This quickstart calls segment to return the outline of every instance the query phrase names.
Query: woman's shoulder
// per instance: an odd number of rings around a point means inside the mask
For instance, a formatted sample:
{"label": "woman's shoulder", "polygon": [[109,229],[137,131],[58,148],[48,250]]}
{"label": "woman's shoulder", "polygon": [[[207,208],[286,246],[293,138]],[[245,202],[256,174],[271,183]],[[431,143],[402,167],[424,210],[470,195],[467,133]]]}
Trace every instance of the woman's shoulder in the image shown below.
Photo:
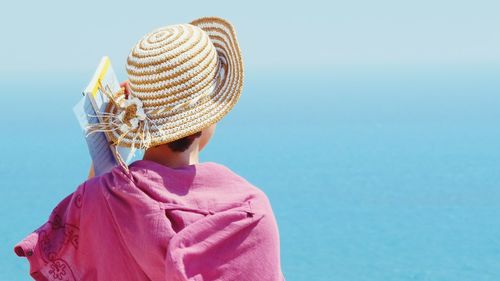
{"label": "woman's shoulder", "polygon": [[260,190],[260,189],[248,180],[245,176],[223,164],[212,162],[205,162],[204,165],[208,171],[212,178],[221,180],[226,182],[230,184],[238,184],[244,187]]}
{"label": "woman's shoulder", "polygon": [[220,181],[220,184],[227,186],[230,192],[240,192],[245,193],[247,197],[252,199],[256,203],[261,203],[258,205],[262,205],[266,207],[270,207],[270,202],[268,197],[264,191],[259,185],[255,184],[251,178],[250,179],[245,176],[241,173],[223,164],[215,163],[216,162],[211,162],[205,164],[214,170],[213,171],[217,170],[217,172],[213,174],[213,177]]}
{"label": "woman's shoulder", "polygon": [[79,192],[83,194],[86,201],[91,202],[98,202],[100,198],[105,197],[107,193],[111,192],[115,189],[131,189],[133,186],[133,181],[130,175],[127,175],[123,168],[119,167],[114,167],[110,172],[97,176],[90,178],[85,181],[78,187],[76,192],[80,191]]}

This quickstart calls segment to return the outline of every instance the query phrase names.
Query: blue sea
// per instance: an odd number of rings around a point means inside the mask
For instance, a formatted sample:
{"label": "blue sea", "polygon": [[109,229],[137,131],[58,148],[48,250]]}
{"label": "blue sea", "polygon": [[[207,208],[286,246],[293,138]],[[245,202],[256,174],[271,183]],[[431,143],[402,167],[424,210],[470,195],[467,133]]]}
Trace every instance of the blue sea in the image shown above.
{"label": "blue sea", "polygon": [[[243,95],[234,110],[221,122],[212,141],[202,154],[202,160],[223,163],[266,192],[271,202],[279,224],[283,272],[288,280],[388,281],[393,280],[470,281],[500,280],[500,65],[395,66],[348,66],[317,69],[248,71]],[[93,72],[88,73],[52,73],[3,76],[0,81],[1,100],[0,215],[0,280],[30,280],[27,261],[13,255],[13,245],[46,221],[53,207],[86,178],[90,162],[80,128],[71,110]]]}

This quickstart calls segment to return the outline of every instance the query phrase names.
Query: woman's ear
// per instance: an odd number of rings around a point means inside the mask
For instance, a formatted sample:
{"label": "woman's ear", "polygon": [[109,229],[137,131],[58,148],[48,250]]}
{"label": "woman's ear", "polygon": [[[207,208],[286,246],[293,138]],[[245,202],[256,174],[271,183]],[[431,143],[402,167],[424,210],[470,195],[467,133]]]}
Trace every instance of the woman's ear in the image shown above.
{"label": "woman's ear", "polygon": [[199,141],[199,151],[200,151],[204,148],[211,138],[215,131],[216,125],[216,123],[207,127],[200,132],[202,132]]}

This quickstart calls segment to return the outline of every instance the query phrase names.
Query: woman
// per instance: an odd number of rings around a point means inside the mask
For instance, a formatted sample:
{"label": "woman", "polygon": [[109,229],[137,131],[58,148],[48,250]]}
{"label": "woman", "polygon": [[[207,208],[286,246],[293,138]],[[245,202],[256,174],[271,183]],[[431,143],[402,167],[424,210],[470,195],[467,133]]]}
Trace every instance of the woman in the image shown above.
{"label": "woman", "polygon": [[219,18],[201,18],[190,23],[163,27],[144,36],[131,51],[127,60],[128,83],[124,90],[111,97],[112,102],[104,115],[107,121],[92,130],[104,130],[116,145],[145,149],[144,159],[126,166],[123,162],[109,173],[91,178],[79,186],[76,191],[59,203],[45,224],[18,244],[14,249],[17,255],[27,257],[30,264],[30,275],[38,280],[284,280],[280,267],[278,228],[269,202],[264,193],[224,166],[214,163],[198,163],[198,155],[213,135],[216,123],[228,113],[237,102],[242,90],[243,68],[241,55],[234,28],[229,22]]}

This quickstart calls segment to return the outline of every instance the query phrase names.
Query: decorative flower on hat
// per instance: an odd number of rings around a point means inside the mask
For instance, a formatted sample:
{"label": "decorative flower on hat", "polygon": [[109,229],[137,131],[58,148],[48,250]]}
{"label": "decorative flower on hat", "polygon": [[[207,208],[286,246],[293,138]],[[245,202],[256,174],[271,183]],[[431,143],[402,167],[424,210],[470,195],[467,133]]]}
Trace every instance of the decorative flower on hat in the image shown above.
{"label": "decorative flower on hat", "polygon": [[139,122],[146,120],[146,115],[144,110],[142,101],[136,97],[125,99],[121,106],[122,110],[117,116],[117,117],[121,122],[120,128],[119,126],[120,131],[125,132],[136,130],[139,126]]}

